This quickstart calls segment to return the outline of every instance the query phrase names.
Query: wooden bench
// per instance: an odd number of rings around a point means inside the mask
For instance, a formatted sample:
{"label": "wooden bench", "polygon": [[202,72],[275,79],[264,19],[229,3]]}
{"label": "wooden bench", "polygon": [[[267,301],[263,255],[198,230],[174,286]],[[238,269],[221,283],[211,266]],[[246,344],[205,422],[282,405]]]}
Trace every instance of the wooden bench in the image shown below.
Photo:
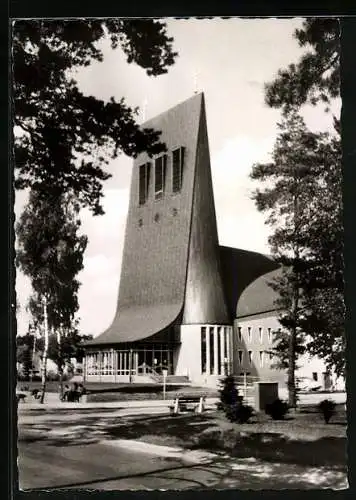
{"label": "wooden bench", "polygon": [[198,413],[202,413],[204,410],[204,406],[206,398],[206,395],[200,394],[177,394],[175,397],[173,406],[170,406],[170,414],[178,414],[182,410],[186,410],[192,409]]}

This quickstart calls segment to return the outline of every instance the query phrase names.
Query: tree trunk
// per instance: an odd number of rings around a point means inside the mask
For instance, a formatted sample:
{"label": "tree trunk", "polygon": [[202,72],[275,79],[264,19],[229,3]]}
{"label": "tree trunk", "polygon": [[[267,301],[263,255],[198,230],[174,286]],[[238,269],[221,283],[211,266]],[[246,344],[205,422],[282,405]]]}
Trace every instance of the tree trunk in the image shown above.
{"label": "tree trunk", "polygon": [[288,379],[287,383],[288,389],[288,403],[291,408],[296,408],[297,402],[296,385],[295,380],[296,360],[297,352],[296,354],[297,340],[297,329],[299,301],[299,280],[297,279],[298,273],[298,268],[295,267],[299,262],[299,248],[297,242],[297,238],[299,231],[299,206],[298,177],[294,177],[294,184],[295,190],[293,202],[294,216],[294,233],[295,237],[294,258],[293,285],[293,298],[292,309],[293,327],[290,331],[288,355]]}
{"label": "tree trunk", "polygon": [[296,396],[295,371],[296,362],[295,364],[296,352],[296,326],[290,333],[289,345],[288,360],[288,379],[287,383],[288,389],[288,403],[291,408],[296,408],[297,399]]}
{"label": "tree trunk", "polygon": [[[289,341],[288,356],[288,403],[291,408],[296,408],[297,402],[297,396],[295,376],[296,364],[296,359],[297,355],[296,351],[297,345],[297,326],[298,322],[299,302],[299,290],[298,281],[296,280],[293,284],[294,289],[293,292],[292,319],[293,317],[293,327],[290,331]],[[298,252],[296,252],[296,258],[299,258]]]}
{"label": "tree trunk", "polygon": [[57,334],[58,352],[57,368],[59,377],[59,388],[60,392],[59,396],[62,401],[63,393],[63,369],[62,348],[62,333],[61,328]]}
{"label": "tree trunk", "polygon": [[63,397],[64,388],[63,385],[63,365],[60,361],[57,365],[58,372],[59,378],[59,394],[61,401]]}
{"label": "tree trunk", "polygon": [[41,396],[40,403],[43,404],[44,402],[45,393],[46,389],[47,366],[47,351],[46,348],[43,354],[43,359],[42,364],[43,362],[42,371],[42,377],[41,392]]}

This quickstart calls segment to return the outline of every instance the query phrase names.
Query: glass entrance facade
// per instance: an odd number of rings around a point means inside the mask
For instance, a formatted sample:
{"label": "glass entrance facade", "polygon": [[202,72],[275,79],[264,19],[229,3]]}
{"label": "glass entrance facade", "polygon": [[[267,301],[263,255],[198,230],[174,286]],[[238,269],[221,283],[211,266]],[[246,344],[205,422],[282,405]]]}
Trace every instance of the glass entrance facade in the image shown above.
{"label": "glass entrance facade", "polygon": [[200,327],[201,353],[201,373],[209,375],[222,375],[230,373],[232,368],[232,357],[231,353],[232,339],[232,327],[224,325],[206,325]]}
{"label": "glass entrance facade", "polygon": [[130,348],[115,349],[111,349],[96,351],[88,351],[86,354],[86,376],[126,376],[145,375],[149,373],[153,373],[162,374],[162,370],[166,369],[170,375],[174,373],[173,359],[174,347],[168,344],[143,344]]}

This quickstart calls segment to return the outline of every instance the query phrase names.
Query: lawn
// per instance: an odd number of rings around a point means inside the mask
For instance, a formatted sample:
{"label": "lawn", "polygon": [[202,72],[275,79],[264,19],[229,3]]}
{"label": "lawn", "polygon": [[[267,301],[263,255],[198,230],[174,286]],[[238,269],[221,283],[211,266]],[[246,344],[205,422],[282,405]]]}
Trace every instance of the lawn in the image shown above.
{"label": "lawn", "polygon": [[[143,385],[139,386],[138,384],[128,385],[121,384],[115,391],[111,388],[105,389],[101,389],[88,386],[89,393],[87,400],[89,402],[125,401],[136,400],[163,400],[163,386],[159,384],[152,385]],[[218,397],[218,391],[210,388],[191,387],[173,385],[167,385],[166,390],[166,400],[173,399],[177,393],[183,390],[192,393],[202,393],[210,397]]]}
{"label": "lawn", "polygon": [[262,413],[253,417],[250,423],[244,424],[236,424],[228,422],[220,412],[208,412],[201,414],[183,414],[176,416],[144,416],[140,418],[125,418],[118,426],[117,423],[107,430],[111,438],[134,439],[161,445],[180,447],[192,449],[197,448],[217,452],[226,452],[231,456],[243,458],[252,457],[266,461],[273,462],[292,463],[311,466],[330,466],[338,468],[346,467],[346,415],[343,405],[338,405],[336,413],[329,424],[325,424],[321,417],[315,408],[301,408],[281,421],[274,421]]}

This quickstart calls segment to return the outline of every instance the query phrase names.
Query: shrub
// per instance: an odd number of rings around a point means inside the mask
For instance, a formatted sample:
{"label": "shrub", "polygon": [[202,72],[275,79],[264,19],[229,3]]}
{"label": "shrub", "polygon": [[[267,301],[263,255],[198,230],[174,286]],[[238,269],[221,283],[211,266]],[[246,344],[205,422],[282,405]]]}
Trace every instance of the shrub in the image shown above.
{"label": "shrub", "polygon": [[319,403],[318,408],[319,411],[323,416],[325,423],[328,424],[332,416],[334,415],[335,411],[335,407],[336,405],[334,401],[327,399],[325,399]]}
{"label": "shrub", "polygon": [[226,405],[230,406],[242,401],[242,397],[238,395],[238,391],[235,383],[234,376],[229,375],[220,381],[221,388],[219,389],[220,399],[220,409],[224,409]]}
{"label": "shrub", "polygon": [[270,416],[273,420],[283,420],[289,408],[287,403],[282,401],[283,400],[277,399],[271,403],[266,404],[265,411],[266,414]]}
{"label": "shrub", "polygon": [[241,402],[236,403],[238,404],[232,405],[225,405],[225,414],[230,422],[236,422],[242,424],[247,423],[253,414],[253,409],[250,405],[245,405]]}
{"label": "shrub", "polygon": [[246,423],[249,420],[253,413],[252,407],[243,404],[243,397],[238,394],[238,390],[235,383],[234,376],[229,375],[220,381],[221,388],[219,389],[220,399],[219,403],[217,405],[217,409],[224,411],[225,415],[230,422]]}

